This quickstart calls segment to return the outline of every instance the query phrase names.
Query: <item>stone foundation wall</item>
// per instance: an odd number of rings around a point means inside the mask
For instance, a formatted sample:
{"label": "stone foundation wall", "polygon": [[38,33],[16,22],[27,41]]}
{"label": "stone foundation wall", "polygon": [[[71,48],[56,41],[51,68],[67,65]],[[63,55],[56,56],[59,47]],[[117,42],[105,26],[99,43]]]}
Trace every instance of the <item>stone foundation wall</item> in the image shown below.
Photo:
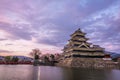
{"label": "stone foundation wall", "polygon": [[61,61],[56,65],[61,66],[71,67],[75,67],[88,68],[120,68],[119,63],[116,63],[110,60],[104,60],[101,58],[65,58],[67,59]]}

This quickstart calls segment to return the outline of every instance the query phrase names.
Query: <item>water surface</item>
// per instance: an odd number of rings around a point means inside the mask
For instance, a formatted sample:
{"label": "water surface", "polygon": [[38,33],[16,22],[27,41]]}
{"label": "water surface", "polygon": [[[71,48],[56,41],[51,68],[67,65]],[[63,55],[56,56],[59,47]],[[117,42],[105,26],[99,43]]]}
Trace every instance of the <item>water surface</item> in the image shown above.
{"label": "water surface", "polygon": [[65,68],[58,67],[46,66],[40,66],[24,65],[0,65],[0,80],[120,80],[120,70],[114,69],[110,70],[96,69],[81,69]]}

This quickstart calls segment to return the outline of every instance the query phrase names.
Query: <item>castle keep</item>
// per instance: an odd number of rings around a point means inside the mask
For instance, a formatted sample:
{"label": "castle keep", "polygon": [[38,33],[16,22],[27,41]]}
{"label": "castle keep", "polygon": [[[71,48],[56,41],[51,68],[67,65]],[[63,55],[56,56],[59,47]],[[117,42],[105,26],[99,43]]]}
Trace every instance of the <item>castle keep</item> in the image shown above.
{"label": "castle keep", "polygon": [[80,28],[79,29],[74,32],[74,33],[70,35],[72,37],[70,38],[72,39],[68,40],[68,44],[64,47],[63,52],[63,56],[59,62],[58,65],[60,66],[75,67],[80,67],[87,68],[91,67],[98,68],[109,68],[107,67],[111,68],[118,67],[118,64],[114,63],[111,59],[110,57],[105,58],[105,49],[101,47],[98,45],[94,45],[91,43],[87,42],[89,39],[85,37],[86,33],[82,32]]}
{"label": "castle keep", "polygon": [[65,57],[74,57],[89,58],[103,58],[104,56],[103,52],[104,54],[104,48],[102,48],[98,45],[92,45],[92,43],[88,43],[87,40],[90,40],[84,36],[87,34],[83,32],[79,29],[75,31],[71,36],[71,38],[68,43],[64,48],[63,50],[64,52]]}

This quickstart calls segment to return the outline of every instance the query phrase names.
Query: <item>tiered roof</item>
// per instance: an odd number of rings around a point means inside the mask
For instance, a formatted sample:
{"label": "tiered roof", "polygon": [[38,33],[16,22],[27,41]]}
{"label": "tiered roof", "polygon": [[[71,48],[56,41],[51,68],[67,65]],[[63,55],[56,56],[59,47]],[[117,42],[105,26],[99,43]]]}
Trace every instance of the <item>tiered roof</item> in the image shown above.
{"label": "tiered roof", "polygon": [[92,53],[90,54],[95,53],[99,52],[98,53],[100,52],[104,52],[104,48],[102,48],[98,45],[92,45],[92,44],[87,42],[89,39],[85,37],[86,33],[82,32],[80,28],[74,32],[71,36],[71,39],[70,39],[68,44],[64,47],[63,51],[65,52],[63,53],[71,53],[78,52],[76,53],[81,52],[85,52],[83,53],[88,52]]}

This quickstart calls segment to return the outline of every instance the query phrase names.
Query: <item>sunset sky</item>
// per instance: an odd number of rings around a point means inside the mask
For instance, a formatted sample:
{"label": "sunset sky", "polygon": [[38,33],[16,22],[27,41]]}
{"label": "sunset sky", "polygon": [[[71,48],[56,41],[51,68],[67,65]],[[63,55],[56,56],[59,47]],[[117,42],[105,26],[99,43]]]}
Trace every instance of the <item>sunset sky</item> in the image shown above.
{"label": "sunset sky", "polygon": [[57,53],[61,52],[61,50],[70,38],[70,36],[69,35],[73,33],[76,29],[81,28],[81,30],[87,33],[86,37],[90,38],[91,43],[99,45],[109,51],[120,53],[120,0],[0,0],[0,55],[12,54],[13,55],[26,55],[32,50],[30,49],[38,48],[40,49],[42,53]]}

